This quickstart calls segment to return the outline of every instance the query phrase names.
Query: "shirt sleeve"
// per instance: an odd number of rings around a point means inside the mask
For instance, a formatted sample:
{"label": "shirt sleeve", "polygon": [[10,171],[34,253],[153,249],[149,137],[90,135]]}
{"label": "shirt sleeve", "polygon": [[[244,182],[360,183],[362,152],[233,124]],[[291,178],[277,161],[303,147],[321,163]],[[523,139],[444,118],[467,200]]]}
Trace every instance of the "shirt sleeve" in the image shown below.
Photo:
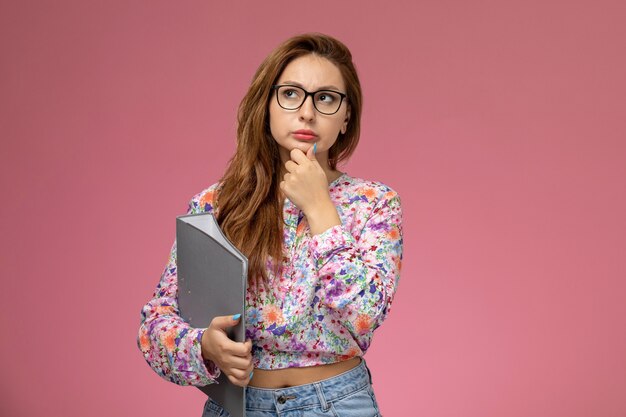
{"label": "shirt sleeve", "polygon": [[[193,328],[180,317],[178,305],[178,288],[176,254],[176,242],[173,243],[168,262],[152,297],[142,309],[141,314],[141,321],[137,343],[146,361],[155,372],[168,381],[181,385],[204,386],[215,382],[221,372],[214,363],[203,359],[201,349],[201,339],[206,328]],[[196,195],[189,205],[188,214],[205,211],[204,201]]]}
{"label": "shirt sleeve", "polygon": [[352,233],[343,225],[334,226],[312,238],[312,252],[319,280],[316,290],[316,294],[321,304],[331,311],[355,339],[363,351],[368,348],[374,331],[384,320],[389,312],[393,297],[399,280],[402,256],[402,212],[399,196],[391,191],[384,194],[374,207],[360,232]]}

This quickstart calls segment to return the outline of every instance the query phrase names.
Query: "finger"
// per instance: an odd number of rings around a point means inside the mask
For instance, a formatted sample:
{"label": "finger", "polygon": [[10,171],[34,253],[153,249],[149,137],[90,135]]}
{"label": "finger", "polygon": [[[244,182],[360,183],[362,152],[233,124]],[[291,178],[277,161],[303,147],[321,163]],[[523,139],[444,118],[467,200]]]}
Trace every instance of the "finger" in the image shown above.
{"label": "finger", "polygon": [[245,379],[239,379],[231,375],[226,374],[229,380],[229,381],[235,385],[242,387],[245,387],[247,384],[247,378]]}
{"label": "finger", "polygon": [[246,369],[231,369],[229,373],[232,377],[238,380],[243,381],[247,381],[249,378],[250,372],[247,367]]}
{"label": "finger", "polygon": [[299,165],[294,162],[295,161],[290,160],[285,163],[285,167],[288,172],[292,173],[297,169]]}
{"label": "finger", "polygon": [[306,155],[309,160],[316,160],[316,157],[317,143],[314,143],[307,151]]}
{"label": "finger", "polygon": [[222,329],[223,330],[227,328],[235,326],[239,321],[241,317],[241,314],[236,314],[231,316],[218,316],[214,318],[211,322],[210,326],[216,328]]}
{"label": "finger", "polygon": [[300,150],[301,149],[294,148],[290,153],[290,157],[292,161],[293,161],[299,165],[306,162],[310,160],[305,153]]}
{"label": "finger", "polygon": [[244,369],[226,368],[224,372],[227,376],[230,381],[234,384],[242,387],[248,385],[253,375],[254,368],[251,357],[250,359],[249,366]]}
{"label": "finger", "polygon": [[244,342],[236,342],[237,346],[236,348],[238,353],[235,355],[243,358],[251,358],[252,341],[251,340],[247,340]]}
{"label": "finger", "polygon": [[245,351],[245,347],[239,346],[243,344],[234,341],[229,338],[227,334],[219,330],[218,331],[214,331],[215,335],[211,341],[211,348],[220,364],[226,365],[230,363],[230,358],[237,357],[246,357],[241,353]]}
{"label": "finger", "polygon": [[250,365],[247,369],[247,371],[249,371],[250,378],[251,380],[251,376],[253,373],[254,369],[254,365],[251,359],[250,364]]}
{"label": "finger", "polygon": [[236,369],[244,371],[249,369],[252,363],[252,357],[247,357],[229,356],[227,360],[224,362],[225,368]]}
{"label": "finger", "polygon": [[238,379],[245,379],[245,378],[251,371],[249,366],[239,368],[237,367],[231,367],[227,365],[222,364],[222,368],[219,368],[223,370],[225,374],[230,375]]}
{"label": "finger", "polygon": [[251,356],[251,351],[249,347],[246,343],[236,342],[231,341],[226,347],[226,352],[234,356],[242,358],[247,358]]}

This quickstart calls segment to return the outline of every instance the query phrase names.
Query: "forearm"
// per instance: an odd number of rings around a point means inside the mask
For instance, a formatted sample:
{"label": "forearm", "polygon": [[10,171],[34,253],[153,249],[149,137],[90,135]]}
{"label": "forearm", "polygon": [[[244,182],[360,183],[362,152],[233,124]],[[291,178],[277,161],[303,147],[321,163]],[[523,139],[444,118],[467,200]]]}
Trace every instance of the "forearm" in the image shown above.
{"label": "forearm", "polygon": [[388,314],[400,274],[402,251],[401,207],[398,197],[392,194],[378,203],[372,210],[366,222],[355,222],[363,227],[356,236],[346,226],[336,225],[311,238],[311,252],[317,271],[318,279],[317,300],[322,308],[331,310],[356,338],[366,335],[381,324]]}
{"label": "forearm", "polygon": [[201,354],[201,339],[204,329],[192,328],[175,316],[152,316],[143,321],[139,329],[138,344],[146,361],[155,372],[163,378],[178,385],[188,385],[203,386],[213,383],[219,374],[217,369],[204,361]]}
{"label": "forearm", "polygon": [[200,328],[193,328],[180,317],[177,301],[178,286],[176,262],[176,245],[174,244],[171,252],[169,261],[151,300],[142,308],[141,319],[137,343],[146,361],[155,372],[168,381],[181,385],[193,385],[202,386],[212,383],[219,375],[219,371],[213,364],[206,362],[202,356],[201,347],[201,340],[204,329]]}
{"label": "forearm", "polygon": [[[169,259],[151,300],[143,307],[137,343],[146,361],[155,372],[168,381],[181,385],[190,385],[203,386],[215,382],[221,371],[211,362],[203,359],[201,341],[205,329],[192,327],[181,318],[178,307],[177,251],[175,242],[171,249]],[[187,214],[212,211],[213,195],[218,185],[213,185],[193,197],[189,203]]]}
{"label": "forearm", "polygon": [[349,232],[339,225],[326,231],[317,238],[324,241],[314,249],[320,283],[318,292],[320,303],[336,312],[349,327],[355,327],[355,333],[361,333],[372,330],[379,326],[387,315],[399,279],[400,257],[400,247],[377,247],[368,251],[361,250]]}

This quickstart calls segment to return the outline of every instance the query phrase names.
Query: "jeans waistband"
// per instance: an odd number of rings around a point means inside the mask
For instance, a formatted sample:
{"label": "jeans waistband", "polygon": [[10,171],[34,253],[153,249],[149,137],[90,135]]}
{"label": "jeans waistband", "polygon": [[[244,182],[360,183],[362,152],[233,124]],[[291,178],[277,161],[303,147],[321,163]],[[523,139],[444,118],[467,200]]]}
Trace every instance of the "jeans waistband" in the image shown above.
{"label": "jeans waistband", "polygon": [[363,359],[361,359],[361,363],[352,369],[333,377],[309,384],[277,389],[269,389],[246,386],[246,408],[250,410],[271,410],[284,411],[318,405],[325,409],[329,407],[328,403],[342,398],[366,387],[371,384],[371,375]]}

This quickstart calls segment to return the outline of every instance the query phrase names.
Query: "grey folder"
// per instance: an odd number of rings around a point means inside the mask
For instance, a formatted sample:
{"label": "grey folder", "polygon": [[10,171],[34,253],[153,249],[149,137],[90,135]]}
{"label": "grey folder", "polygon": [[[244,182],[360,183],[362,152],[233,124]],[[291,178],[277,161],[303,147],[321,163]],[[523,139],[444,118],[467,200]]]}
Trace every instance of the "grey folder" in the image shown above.
{"label": "grey folder", "polygon": [[[223,234],[215,218],[208,212],[177,217],[176,224],[178,291],[180,316],[193,327],[206,328],[214,317],[240,313],[243,317],[228,335],[232,339],[242,343],[245,339],[244,307],[248,265],[248,259],[234,247]],[[222,373],[218,379],[218,383],[199,388],[212,399],[218,403],[234,417],[245,417],[245,389],[233,384]]]}

